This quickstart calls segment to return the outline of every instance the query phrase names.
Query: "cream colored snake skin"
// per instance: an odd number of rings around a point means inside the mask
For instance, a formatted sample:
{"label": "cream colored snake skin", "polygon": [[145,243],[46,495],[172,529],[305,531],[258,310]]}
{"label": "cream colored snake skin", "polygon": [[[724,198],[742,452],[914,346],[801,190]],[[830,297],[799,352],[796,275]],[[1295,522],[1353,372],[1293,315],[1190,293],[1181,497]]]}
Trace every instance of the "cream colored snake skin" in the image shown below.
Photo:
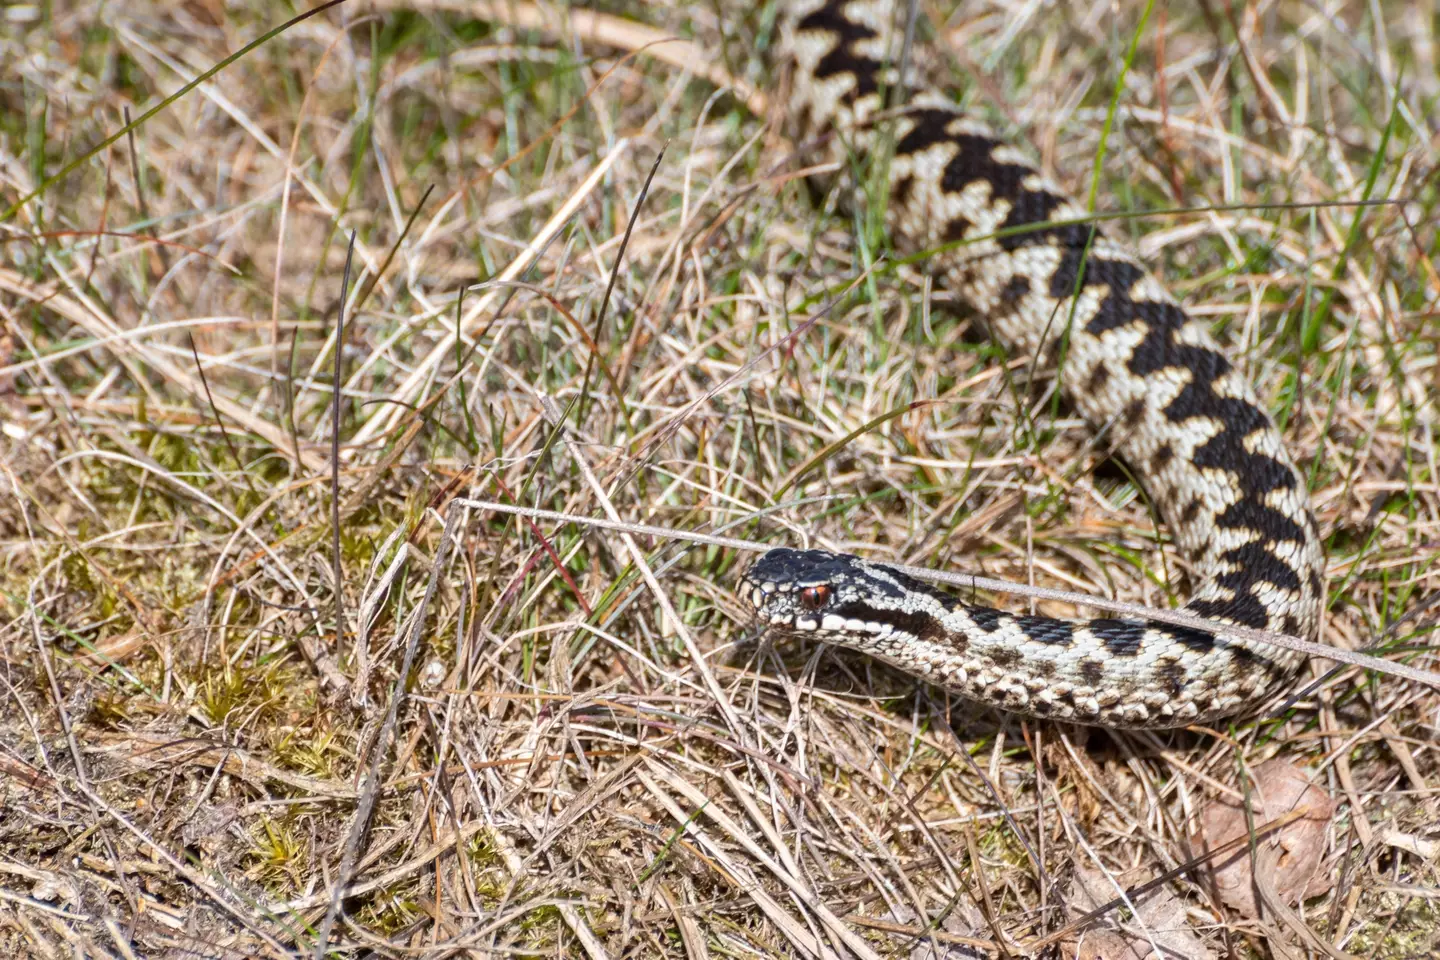
{"label": "cream colored snake skin", "polygon": [[[1196,588],[1186,610],[1209,620],[1312,638],[1317,629],[1322,601],[1322,551],[1303,482],[1246,378],[1128,251],[1087,224],[1054,225],[1086,214],[1019,152],[933,87],[911,87],[901,102],[883,103],[896,87],[906,5],[872,0],[793,0],[784,31],[794,66],[792,107],[801,143],[825,142],[824,156],[805,155],[803,163],[862,157],[884,143],[891,151],[886,224],[896,248],[909,252],[969,240],[925,261],[937,281],[972,307],[996,337],[1013,350],[1048,359],[1068,326],[1070,334],[1060,378],[1069,401],[1096,427],[1108,427],[1118,452],[1142,479],[1188,561]],[[1301,655],[1232,637],[1132,619],[1067,620],[1016,615],[970,604],[876,563],[829,552],[776,549],[747,570],[740,590],[761,623],[782,636],[804,635],[866,652],[961,696],[1030,715],[1112,727],[1173,727],[1245,713],[1293,673]]]}

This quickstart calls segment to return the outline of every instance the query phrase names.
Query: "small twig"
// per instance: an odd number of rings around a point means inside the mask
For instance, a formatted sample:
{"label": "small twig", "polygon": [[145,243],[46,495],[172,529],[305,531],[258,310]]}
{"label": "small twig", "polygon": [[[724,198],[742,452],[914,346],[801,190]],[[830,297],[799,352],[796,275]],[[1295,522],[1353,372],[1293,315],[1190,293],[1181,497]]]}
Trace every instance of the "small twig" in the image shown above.
{"label": "small twig", "polygon": [[192,334],[187,331],[187,337],[203,389],[225,443],[250,492],[258,499],[263,499],[256,489],[244,466],[237,449],[225,425],[213,398],[203,366],[198,355],[198,351]]}
{"label": "small twig", "polygon": [[334,349],[334,365],[332,403],[331,453],[330,461],[331,471],[332,568],[335,611],[335,650],[337,659],[343,659],[344,622],[343,589],[340,526],[340,474],[339,449],[341,424],[342,374],[346,303],[356,237],[356,233],[352,230],[345,263],[339,300]]}
{"label": "small twig", "polygon": [[294,376],[298,346],[299,327],[291,327],[289,358],[285,374],[285,414],[287,433],[293,453],[293,462],[297,465],[303,464],[297,425],[295,415],[295,399]]}

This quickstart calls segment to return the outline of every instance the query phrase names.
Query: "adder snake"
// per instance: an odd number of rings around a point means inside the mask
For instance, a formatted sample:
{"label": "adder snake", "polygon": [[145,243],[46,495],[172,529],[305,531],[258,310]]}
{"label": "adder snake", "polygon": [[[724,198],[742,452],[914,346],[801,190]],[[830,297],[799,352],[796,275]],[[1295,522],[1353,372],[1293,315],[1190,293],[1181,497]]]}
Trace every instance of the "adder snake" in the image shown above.
{"label": "adder snake", "polygon": [[1110,429],[1116,451],[1140,476],[1187,560],[1196,586],[1186,610],[1217,624],[1218,634],[1132,619],[1067,620],[1012,614],[968,603],[871,561],[822,551],[772,550],[744,574],[741,591],[761,623],[780,635],[802,635],[860,650],[970,699],[1027,714],[1111,727],[1173,727],[1241,714],[1291,675],[1300,655],[1224,634],[1225,623],[1310,637],[1317,631],[1322,601],[1322,551],[1304,483],[1245,376],[1124,247],[1081,219],[1087,214],[1023,156],[936,87],[909,84],[898,98],[905,6],[888,0],[790,0],[784,31],[793,66],[792,108],[801,142],[825,141],[831,158],[850,162],[878,150],[888,150],[889,189],[884,223],[900,250],[948,249],[926,261],[939,283],[975,310],[994,336],[1012,349],[1051,359],[1063,334],[1067,341],[1059,376],[1070,403],[1093,424]]}

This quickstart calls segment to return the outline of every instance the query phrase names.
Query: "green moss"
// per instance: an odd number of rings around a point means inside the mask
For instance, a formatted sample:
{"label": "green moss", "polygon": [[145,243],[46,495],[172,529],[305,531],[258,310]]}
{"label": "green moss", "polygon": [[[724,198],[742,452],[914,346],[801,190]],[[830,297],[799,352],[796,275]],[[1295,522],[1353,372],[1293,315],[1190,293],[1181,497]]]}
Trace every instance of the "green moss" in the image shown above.
{"label": "green moss", "polygon": [[197,678],[194,695],[196,704],[211,722],[218,725],[267,720],[277,716],[290,697],[298,691],[292,671],[280,664],[254,664],[242,663],[233,666],[219,665],[205,671]]}
{"label": "green moss", "polygon": [[417,886],[413,882],[382,889],[375,893],[357,913],[357,919],[364,927],[382,935],[392,935],[406,928],[423,915]]}
{"label": "green moss", "polygon": [[336,731],[321,720],[314,726],[301,728],[291,727],[278,730],[276,740],[272,747],[275,758],[284,766],[310,776],[328,780],[335,779],[340,773],[340,763],[348,757],[338,740]]}
{"label": "green moss", "polygon": [[1350,954],[1375,960],[1409,960],[1422,957],[1433,957],[1440,948],[1440,901],[1422,896],[1409,896],[1399,892],[1387,892],[1363,895],[1357,909],[1357,916],[1374,918],[1361,923],[1346,944],[1346,949]]}
{"label": "green moss", "polygon": [[247,875],[275,896],[283,896],[299,888],[309,868],[310,858],[310,844],[306,833],[293,820],[265,818],[252,830],[250,844],[242,858]]}

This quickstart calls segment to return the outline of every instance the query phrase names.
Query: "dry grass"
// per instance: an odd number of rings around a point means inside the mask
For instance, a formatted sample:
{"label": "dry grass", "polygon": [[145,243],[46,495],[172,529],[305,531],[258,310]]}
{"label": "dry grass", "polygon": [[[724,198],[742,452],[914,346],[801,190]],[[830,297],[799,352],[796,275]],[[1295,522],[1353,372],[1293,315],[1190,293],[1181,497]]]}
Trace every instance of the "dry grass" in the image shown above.
{"label": "dry grass", "polygon": [[[312,956],[349,843],[354,884],[328,940],[334,956],[937,956],[967,940],[1032,947],[1066,923],[1073,870],[1100,865],[1133,884],[1187,862],[1190,819],[1252,763],[1277,755],[1307,768],[1339,805],[1325,855],[1341,883],[1287,919],[1244,921],[1187,873],[1168,884],[1208,949],[1236,956],[1432,957],[1439,941],[1437,691],[1344,668],[1281,713],[1210,735],[1126,736],[1036,724],[969,706],[866,660],[825,649],[755,643],[730,590],[742,555],[449,508],[457,494],[794,544],[803,542],[1166,606],[1184,577],[1137,488],[1037,379],[982,339],[913,268],[895,269],[873,224],[818,207],[784,164],[789,146],[739,99],[667,63],[553,29],[503,29],[447,4],[355,1],[273,39],[28,201],[5,222],[0,284],[0,953],[13,957]],[[1440,93],[1434,19],[1420,2],[1160,4],[1141,41],[1103,161],[1101,208],[1134,212],[1210,204],[1230,209],[1116,223],[1234,347],[1308,471],[1329,553],[1328,643],[1379,647],[1432,666],[1440,524],[1436,431]],[[0,207],[7,207],[188,79],[292,14],[276,3],[135,3],[8,6],[0,19]],[[1064,183],[1085,192],[1117,70],[1145,4],[960,4],[944,33],[976,106],[1031,142]],[[772,4],[612,9],[700,44],[702,70],[771,89]],[[354,291],[340,358],[340,533],[332,538],[329,451],[337,305],[348,232],[356,233]],[[785,350],[767,352],[865,269],[880,264]],[[380,784],[368,833],[352,829],[365,784]],[[829,457],[815,455],[870,420],[899,411]],[[664,148],[623,259],[621,235]],[[546,423],[547,396],[575,429],[563,438]],[[459,286],[504,275],[520,284],[472,290],[457,306]],[[1370,197],[1391,206],[1315,206]]]}

